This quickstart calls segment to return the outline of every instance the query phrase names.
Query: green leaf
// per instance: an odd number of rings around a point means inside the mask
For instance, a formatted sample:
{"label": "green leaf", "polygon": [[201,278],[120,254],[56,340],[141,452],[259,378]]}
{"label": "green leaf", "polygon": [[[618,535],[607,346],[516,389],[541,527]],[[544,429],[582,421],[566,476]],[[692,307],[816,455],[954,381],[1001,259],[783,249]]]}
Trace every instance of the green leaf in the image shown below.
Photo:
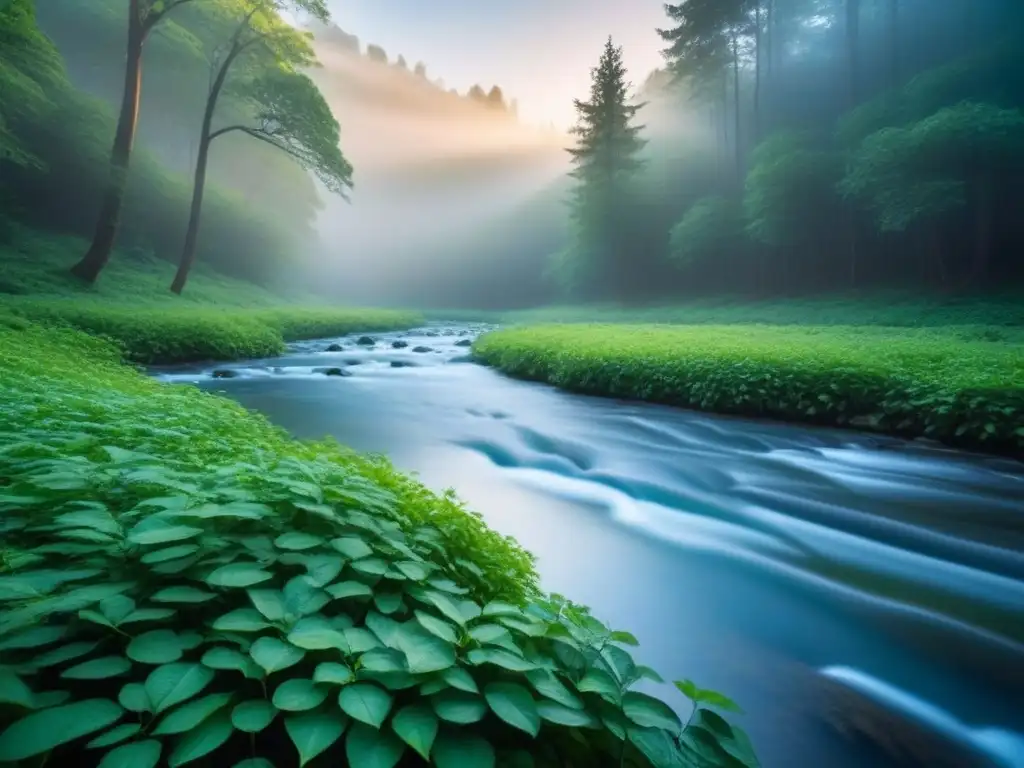
{"label": "green leaf", "polygon": [[325,543],[325,540],[321,537],[297,531],[291,531],[278,536],[274,541],[275,546],[281,549],[295,551],[307,550],[318,546]]}
{"label": "green leaf", "polygon": [[212,626],[214,630],[230,632],[258,632],[271,626],[264,619],[264,615],[254,609],[246,608],[240,608],[227,613],[215,620]]}
{"label": "green leaf", "polygon": [[330,601],[330,597],[322,590],[312,585],[305,576],[299,576],[289,580],[284,587],[283,594],[287,613],[297,617],[308,616],[314,614]]}
{"label": "green leaf", "polygon": [[115,727],[103,734],[94,738],[86,744],[86,748],[98,748],[112,746],[128,739],[135,735],[140,731],[142,727],[140,723],[125,723]]}
{"label": "green leaf", "polygon": [[354,675],[351,669],[344,664],[331,662],[323,662],[316,667],[313,677],[314,682],[323,684],[346,685],[354,680]]}
{"label": "green leaf", "polygon": [[437,768],[494,768],[496,761],[495,752],[490,743],[481,737],[464,729],[444,730],[439,734],[432,751],[433,765]]}
{"label": "green leaf", "polygon": [[136,607],[135,601],[131,598],[125,595],[114,595],[99,602],[99,611],[114,625],[118,625],[134,611]]}
{"label": "green leaf", "polygon": [[136,662],[155,665],[164,664],[176,661],[182,657],[183,651],[181,643],[177,634],[170,630],[162,629],[147,632],[132,639],[128,645],[126,651],[127,656]]}
{"label": "green leaf", "polygon": [[141,559],[142,562],[148,564],[155,564],[182,558],[192,555],[199,551],[200,547],[195,544],[184,544],[163,549],[150,551],[144,554]]}
{"label": "green leaf", "polygon": [[160,621],[171,617],[176,613],[175,609],[167,608],[142,608],[133,612],[121,622],[121,626],[132,623],[139,623],[149,621]]}
{"label": "green leaf", "polygon": [[364,628],[354,628],[344,629],[343,633],[350,648],[353,653],[362,653],[382,646],[382,644],[372,632]]}
{"label": "green leaf", "polygon": [[278,710],[293,712],[310,710],[320,705],[327,698],[327,689],[316,685],[312,680],[297,678],[283,681],[275,690],[272,699],[273,704]]}
{"label": "green leaf", "polygon": [[234,730],[231,720],[224,712],[214,715],[202,722],[199,726],[185,734],[183,738],[178,742],[168,759],[168,765],[172,768],[180,766],[199,759],[213,752],[223,745],[230,737]]}
{"label": "green leaf", "polygon": [[523,609],[511,604],[499,601],[492,601],[484,606],[482,610],[482,617],[502,616],[521,617],[523,614]]}
{"label": "green leaf", "polygon": [[320,616],[309,616],[298,621],[287,636],[288,642],[297,647],[309,650],[321,650],[336,648],[348,654],[349,646],[342,632],[335,628],[324,618]]}
{"label": "green leaf", "polygon": [[361,768],[395,768],[405,750],[406,744],[389,731],[384,731],[357,722],[350,731],[346,739],[346,754],[349,765]]}
{"label": "green leaf", "polygon": [[58,647],[33,658],[32,665],[38,668],[44,668],[58,665],[82,657],[93,651],[100,644],[95,641],[72,643]]}
{"label": "green leaf", "polygon": [[269,572],[262,569],[258,563],[232,563],[217,568],[206,577],[205,582],[212,586],[228,588],[246,588],[270,579],[274,576]]}
{"label": "green leaf", "polygon": [[53,643],[63,638],[67,631],[67,627],[60,625],[45,625],[23,631],[8,637],[0,641],[0,652],[11,650],[36,649]]}
{"label": "green leaf", "polygon": [[124,710],[115,702],[104,699],[90,699],[34,712],[13,723],[0,734],[0,762],[15,762],[45,753],[61,745],[108,727],[122,717]]}
{"label": "green leaf", "polygon": [[648,695],[630,690],[622,696],[622,709],[626,716],[637,725],[650,728],[658,728],[668,731],[673,735],[678,735],[682,728],[682,724],[675,712],[663,702]]}
{"label": "green leaf", "polygon": [[195,663],[172,663],[158,667],[151,672],[144,684],[145,692],[154,713],[158,714],[177,704],[196,696],[212,681],[214,674],[210,669]]}
{"label": "green leaf", "polygon": [[429,761],[431,747],[437,735],[439,725],[438,718],[430,708],[421,704],[405,706],[396,713],[391,722],[391,727],[400,738],[426,760]]}
{"label": "green leaf", "polygon": [[256,610],[265,617],[268,621],[275,622],[283,620],[286,613],[286,608],[283,594],[275,590],[259,589],[261,590],[249,590],[248,594]]}
{"label": "green leaf", "polygon": [[261,698],[240,703],[235,706],[231,714],[231,719],[235,728],[241,731],[249,733],[256,733],[265,729],[273,720],[277,713],[277,709],[269,702]]}
{"label": "green leaf", "polygon": [[171,711],[163,718],[156,729],[152,731],[152,735],[178,734],[191,730],[230,702],[234,694],[229,693],[217,693],[190,701]]}
{"label": "green leaf", "polygon": [[442,679],[451,687],[464,691],[472,693],[479,693],[479,689],[471,674],[464,667],[454,666],[442,672]]}
{"label": "green leaf", "polygon": [[81,663],[66,670],[61,674],[61,678],[99,680],[123,675],[131,669],[131,662],[120,656],[108,656]]}
{"label": "green leaf", "polygon": [[727,711],[740,713],[742,709],[731,699],[715,691],[699,688],[691,680],[681,680],[674,683],[677,688],[692,701],[698,704],[703,703]]}
{"label": "green leaf", "polygon": [[258,679],[264,675],[249,656],[235,649],[221,646],[217,646],[205,651],[200,663],[211,669],[222,670],[235,670],[240,672],[248,678]]}
{"label": "green leaf", "polygon": [[647,679],[657,683],[665,683],[664,679],[653,669],[644,665],[637,665],[635,672],[639,680],[640,679]]}
{"label": "green leaf", "polygon": [[412,561],[401,561],[395,564],[396,569],[410,580],[418,582],[425,580],[428,575],[428,571],[425,565]]}
{"label": "green leaf", "polygon": [[376,672],[400,672],[407,671],[407,666],[403,654],[396,650],[385,648],[377,648],[366,652],[359,659],[361,669]]}
{"label": "green leaf", "polygon": [[331,747],[341,736],[345,729],[347,722],[343,714],[338,711],[330,710],[324,712],[306,713],[287,717],[284,722],[287,733],[298,750],[300,768]]}
{"label": "green leaf", "polygon": [[438,609],[445,617],[461,626],[466,625],[466,618],[460,607],[449,597],[441,592],[430,591],[425,593],[424,598]]}
{"label": "green leaf", "polygon": [[268,760],[264,758],[250,758],[235,764],[232,768],[275,768],[275,766]]}
{"label": "green leaf", "polygon": [[482,697],[462,691],[449,689],[440,692],[430,698],[430,703],[438,717],[449,722],[465,725],[475,723],[481,720],[487,712],[487,705]]}
{"label": "green leaf", "polygon": [[491,664],[515,672],[527,672],[538,668],[536,664],[526,660],[502,648],[489,647],[470,650],[466,657],[470,663],[476,665]]}
{"label": "green leaf", "polygon": [[394,592],[378,592],[374,594],[374,602],[378,610],[384,614],[393,614],[401,610],[404,604],[400,593]]}
{"label": "green leaf", "polygon": [[351,597],[369,597],[373,595],[373,590],[367,585],[361,582],[355,581],[346,581],[326,587],[326,591],[335,599],[343,599]]}
{"label": "green leaf", "polygon": [[638,646],[639,642],[633,635],[628,632],[622,631],[616,631],[611,633],[610,639],[630,646]]}
{"label": "green leaf", "polygon": [[162,750],[162,744],[156,740],[150,739],[122,745],[107,753],[99,764],[97,768],[153,768],[158,764]]}
{"label": "green leaf", "polygon": [[422,674],[444,670],[455,665],[456,659],[454,646],[427,631],[422,625],[412,622],[406,622],[400,626],[395,638],[398,649],[406,656],[409,673]]}
{"label": "green leaf", "polygon": [[541,700],[536,703],[537,712],[541,719],[560,725],[571,727],[597,727],[597,722],[593,716],[581,709],[571,708],[553,701]]}
{"label": "green leaf", "polygon": [[361,539],[350,537],[343,537],[331,540],[331,545],[339,552],[351,560],[358,560],[373,555],[373,550]]}
{"label": "green leaf", "polygon": [[149,518],[144,520],[129,532],[126,537],[128,542],[137,545],[144,545],[161,544],[190,539],[205,532],[200,528],[184,525],[171,525],[166,523],[156,524],[154,518]]}
{"label": "green leaf", "polygon": [[35,696],[30,688],[12,671],[8,669],[0,668],[0,704],[11,704],[28,709],[34,708]]}
{"label": "green leaf", "polygon": [[120,690],[118,698],[120,704],[127,710],[134,712],[147,712],[151,711],[152,705],[143,685],[139,683],[128,683]]}
{"label": "green leaf", "polygon": [[484,696],[492,711],[500,718],[509,724],[535,737],[539,731],[540,725],[540,719],[534,699],[528,690],[522,686],[514,683],[490,683],[485,687]]}
{"label": "green leaf", "polygon": [[184,586],[163,589],[152,595],[150,599],[155,602],[172,603],[201,603],[217,598],[216,594],[192,587]]}
{"label": "green leaf", "polygon": [[344,566],[344,559],[338,556],[326,555],[308,555],[304,556],[307,573],[307,577],[314,586],[324,587],[339,575]]}
{"label": "green leaf", "polygon": [[620,702],[622,693],[620,684],[608,673],[599,669],[591,669],[586,674],[577,684],[577,689],[582,692],[596,693],[616,705]]}
{"label": "green leaf", "polygon": [[269,674],[288,668],[297,664],[304,658],[306,652],[274,637],[264,636],[255,641],[249,651],[254,661]]}
{"label": "green leaf", "polygon": [[423,611],[417,610],[413,612],[416,620],[426,629],[441,639],[453,644],[457,642],[457,636],[455,630],[451,624]]}
{"label": "green leaf", "polygon": [[387,564],[384,560],[374,557],[370,557],[351,562],[350,566],[355,570],[366,575],[377,576],[383,576],[387,570]]}
{"label": "green leaf", "polygon": [[377,686],[370,683],[356,683],[344,687],[339,695],[338,702],[342,710],[354,719],[377,728],[381,726],[390,711],[392,704],[392,695]]}

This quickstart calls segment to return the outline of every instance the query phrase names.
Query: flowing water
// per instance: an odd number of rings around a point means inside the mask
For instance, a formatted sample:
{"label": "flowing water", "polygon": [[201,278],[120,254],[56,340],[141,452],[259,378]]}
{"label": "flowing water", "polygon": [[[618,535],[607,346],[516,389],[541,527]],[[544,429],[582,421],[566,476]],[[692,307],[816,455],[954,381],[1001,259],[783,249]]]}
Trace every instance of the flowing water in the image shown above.
{"label": "flowing water", "polygon": [[[686,677],[736,698],[748,713],[741,717],[766,768],[896,768],[946,766],[1024,767],[1024,464],[949,451],[917,442],[701,414],[648,405],[570,395],[539,384],[515,381],[466,360],[466,344],[482,327],[440,325],[409,332],[376,335],[373,347],[357,344],[357,337],[296,344],[281,359],[156,371],[159,377],[224,392],[302,438],[334,437],[358,450],[383,453],[437,491],[451,487],[495,529],[514,536],[537,557],[543,586],[591,606],[598,617],[638,636],[637,658],[671,679]],[[658,689],[685,713],[686,703],[671,689]],[[325,375],[334,366],[347,375]]]}

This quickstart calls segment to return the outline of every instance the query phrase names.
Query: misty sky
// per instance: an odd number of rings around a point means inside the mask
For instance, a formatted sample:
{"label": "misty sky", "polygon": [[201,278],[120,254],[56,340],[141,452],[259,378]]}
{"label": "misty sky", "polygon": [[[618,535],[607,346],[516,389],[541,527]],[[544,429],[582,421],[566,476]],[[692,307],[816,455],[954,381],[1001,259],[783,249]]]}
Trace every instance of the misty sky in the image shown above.
{"label": "misty sky", "polygon": [[588,96],[590,68],[596,64],[606,37],[611,34],[622,47],[631,82],[638,86],[662,61],[659,51],[664,47],[654,28],[666,25],[662,0],[452,0],[328,0],[337,25],[359,37],[362,44],[377,43],[386,50],[391,61],[402,53],[412,66],[418,59],[427,64],[430,78],[442,77],[448,86],[463,92],[476,82],[486,88],[498,83],[510,98],[518,98],[522,119],[543,124],[550,120],[563,129],[574,121],[573,98]]}

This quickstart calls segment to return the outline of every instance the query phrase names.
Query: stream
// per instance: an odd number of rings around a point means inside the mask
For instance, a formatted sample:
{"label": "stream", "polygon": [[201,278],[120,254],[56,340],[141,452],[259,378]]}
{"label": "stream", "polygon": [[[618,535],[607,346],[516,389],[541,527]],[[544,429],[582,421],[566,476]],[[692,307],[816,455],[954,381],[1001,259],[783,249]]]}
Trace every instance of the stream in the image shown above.
{"label": "stream", "polygon": [[[591,606],[596,616],[640,639],[633,655],[669,680],[685,678],[726,693],[746,710],[736,721],[748,731],[765,768],[894,768],[986,766],[1024,768],[1024,464],[913,442],[850,432],[732,418],[565,393],[545,385],[516,381],[468,361],[466,343],[485,328],[478,325],[438,324],[408,332],[373,334],[374,346],[358,345],[356,336],[290,345],[287,355],[270,360],[155,370],[157,377],[222,392],[304,439],[330,435],[358,450],[381,453],[437,491],[452,488],[495,529],[513,536],[537,557],[543,587]],[[669,685],[652,690],[688,714],[686,701]],[[325,375],[334,366],[346,375]]]}

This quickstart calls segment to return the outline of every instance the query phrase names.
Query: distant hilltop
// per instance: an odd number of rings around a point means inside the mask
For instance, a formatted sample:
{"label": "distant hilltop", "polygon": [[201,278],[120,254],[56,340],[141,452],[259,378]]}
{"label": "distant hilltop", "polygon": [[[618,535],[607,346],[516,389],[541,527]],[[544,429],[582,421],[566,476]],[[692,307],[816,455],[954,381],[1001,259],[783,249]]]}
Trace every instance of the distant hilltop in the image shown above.
{"label": "distant hilltop", "polygon": [[407,73],[409,77],[445,97],[445,101],[456,99],[471,106],[477,106],[499,115],[514,119],[518,117],[518,105],[515,99],[508,100],[499,85],[492,85],[487,91],[479,84],[474,85],[463,95],[453,88],[447,88],[442,78],[431,79],[428,75],[427,66],[421,61],[410,67],[404,56],[400,54],[392,61],[383,47],[371,43],[363,46],[358,36],[349,33],[334,24],[324,24],[314,21],[305,26],[313,35],[317,46],[338,53],[358,57],[390,70]]}

